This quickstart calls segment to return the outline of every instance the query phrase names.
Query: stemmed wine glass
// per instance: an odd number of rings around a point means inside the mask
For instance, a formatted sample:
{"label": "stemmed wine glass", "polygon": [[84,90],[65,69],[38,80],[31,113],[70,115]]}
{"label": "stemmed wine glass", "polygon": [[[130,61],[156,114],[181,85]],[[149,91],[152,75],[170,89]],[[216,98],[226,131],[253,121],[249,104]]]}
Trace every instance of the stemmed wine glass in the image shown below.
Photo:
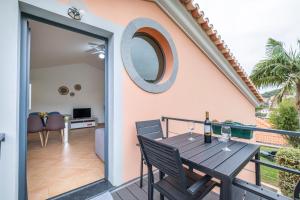
{"label": "stemmed wine glass", "polygon": [[221,137],[222,141],[221,139],[222,142],[226,143],[226,146],[221,150],[226,151],[231,151],[228,147],[228,141],[230,140],[231,136],[231,127],[226,125],[223,125],[221,128]]}
{"label": "stemmed wine glass", "polygon": [[189,123],[189,129],[190,137],[187,139],[190,141],[194,141],[195,139],[192,134],[193,134],[193,132],[195,129],[195,124],[196,123],[193,122]]}

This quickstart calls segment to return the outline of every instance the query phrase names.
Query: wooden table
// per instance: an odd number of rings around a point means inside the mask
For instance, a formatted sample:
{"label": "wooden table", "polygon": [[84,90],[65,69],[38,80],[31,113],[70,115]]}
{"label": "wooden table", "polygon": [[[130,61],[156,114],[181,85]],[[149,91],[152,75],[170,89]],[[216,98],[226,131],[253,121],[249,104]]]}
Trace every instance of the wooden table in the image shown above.
{"label": "wooden table", "polygon": [[[182,159],[183,163],[194,169],[198,170],[202,172],[220,180],[221,182],[221,186],[220,199],[225,200],[231,200],[232,192],[232,181],[237,175],[253,157],[259,158],[259,145],[244,143],[246,142],[232,141],[234,140],[228,142],[228,147],[232,150],[228,152],[222,150],[226,145],[225,143],[221,142],[214,136],[211,143],[204,143],[204,138],[203,134],[197,134],[193,133],[194,141],[187,140],[191,135],[187,133],[185,134],[179,135],[162,140],[160,142],[168,144],[175,147],[179,149],[180,155]],[[256,169],[257,177],[256,184],[260,184],[259,175],[260,172],[257,164],[255,168]]]}

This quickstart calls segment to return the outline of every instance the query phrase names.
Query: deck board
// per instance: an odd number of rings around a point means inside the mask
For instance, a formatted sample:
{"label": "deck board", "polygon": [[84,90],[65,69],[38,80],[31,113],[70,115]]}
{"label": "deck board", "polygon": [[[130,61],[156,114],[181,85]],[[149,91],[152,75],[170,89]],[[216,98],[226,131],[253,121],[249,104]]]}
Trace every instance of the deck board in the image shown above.
{"label": "deck board", "polygon": [[[142,200],[147,200],[148,198],[147,192],[148,188],[148,182],[147,184],[148,179],[146,175],[143,180],[143,186],[141,189],[139,186],[139,180],[136,180],[132,182],[124,187],[122,187],[111,192],[112,196],[114,200],[129,200],[127,199],[133,200],[137,200],[135,199]],[[217,200],[219,199],[219,195],[212,192],[211,192],[203,199],[206,200]],[[158,191],[154,190],[154,200],[158,200],[160,199]],[[156,182],[158,179],[158,174],[157,172],[154,176]],[[166,197],[165,200],[168,200]]]}
{"label": "deck board", "polygon": [[116,192],[118,193],[118,195],[122,198],[120,199],[127,200],[138,200],[128,189],[128,187],[124,187],[126,188],[123,188]]}
{"label": "deck board", "polygon": [[[114,200],[147,200],[148,198],[147,194],[148,186],[147,182],[148,180],[146,175],[143,180],[143,188],[139,188],[139,180],[132,181],[132,182],[125,186],[118,188],[117,188],[111,192],[112,196]],[[233,196],[233,200],[240,200],[244,198],[244,190],[241,189],[234,186],[233,187],[233,191],[234,195]],[[204,200],[219,200],[219,194],[217,194],[212,191],[207,195],[202,199]],[[261,198],[256,195],[247,192],[246,200],[262,200]],[[155,189],[154,192],[154,200],[160,200],[159,194]],[[156,173],[154,177],[156,182],[158,179],[158,173]],[[166,197],[165,200],[169,200]]]}

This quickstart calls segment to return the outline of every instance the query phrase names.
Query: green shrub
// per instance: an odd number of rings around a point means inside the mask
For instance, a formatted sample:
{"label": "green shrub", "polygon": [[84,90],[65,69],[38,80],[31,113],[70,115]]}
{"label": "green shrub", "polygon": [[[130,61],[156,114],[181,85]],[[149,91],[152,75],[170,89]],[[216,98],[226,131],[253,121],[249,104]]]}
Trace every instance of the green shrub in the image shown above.
{"label": "green shrub", "polygon": [[[298,112],[295,104],[293,100],[287,99],[281,102],[278,106],[278,108],[275,108],[272,112],[270,116],[270,121],[275,129],[287,130],[291,131],[295,131],[299,129],[299,125]],[[285,137],[289,144],[296,148],[300,148],[300,137],[286,136]]]}
{"label": "green shrub", "polygon": [[[282,148],[277,152],[276,157],[276,161],[279,165],[294,169],[300,170],[300,149],[292,148]],[[291,173],[280,171],[279,174],[279,187],[284,195],[291,197],[293,196],[294,189],[296,185],[300,179],[300,176]]]}

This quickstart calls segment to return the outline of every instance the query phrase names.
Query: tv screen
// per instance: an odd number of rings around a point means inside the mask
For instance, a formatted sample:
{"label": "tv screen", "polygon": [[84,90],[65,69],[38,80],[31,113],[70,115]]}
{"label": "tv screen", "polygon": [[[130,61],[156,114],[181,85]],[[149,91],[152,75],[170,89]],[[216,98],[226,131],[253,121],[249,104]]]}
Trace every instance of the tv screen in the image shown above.
{"label": "tv screen", "polygon": [[79,118],[90,118],[91,116],[91,108],[74,108],[73,111],[73,117],[74,119]]}

